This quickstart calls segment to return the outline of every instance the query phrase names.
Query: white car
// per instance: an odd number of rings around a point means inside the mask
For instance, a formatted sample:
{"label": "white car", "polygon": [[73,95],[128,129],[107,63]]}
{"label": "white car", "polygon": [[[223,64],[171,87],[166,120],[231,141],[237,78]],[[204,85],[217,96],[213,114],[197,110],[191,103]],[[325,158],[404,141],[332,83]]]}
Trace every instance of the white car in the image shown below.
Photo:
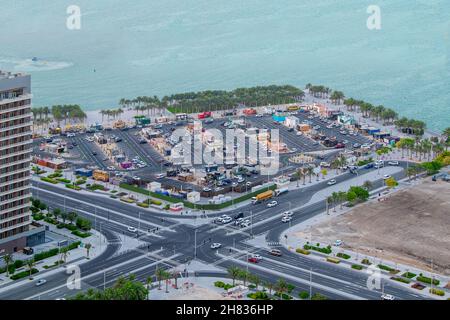
{"label": "white car", "polygon": [[334,246],[341,246],[343,244],[342,240],[337,240],[334,242]]}
{"label": "white car", "polygon": [[388,164],[392,166],[398,166],[399,164],[399,162],[397,161],[389,161]]}
{"label": "white car", "polygon": [[384,178],[385,180],[391,178],[391,176],[386,174],[386,175],[383,176],[383,180]]}
{"label": "white car", "polygon": [[36,283],[36,284],[34,285],[39,286],[43,285],[48,281],[44,279],[39,279]]}
{"label": "white car", "polygon": [[381,297],[382,300],[393,300],[395,299],[394,296],[393,296],[389,294],[382,294]]}
{"label": "white car", "polygon": [[221,244],[219,243],[214,243],[210,245],[211,249],[217,249],[221,247]]}
{"label": "white car", "polygon": [[292,217],[286,216],[284,216],[281,221],[284,223],[286,223],[292,220]]}
{"label": "white car", "polygon": [[304,134],[300,131],[297,131],[296,135],[300,136],[300,135]]}
{"label": "white car", "polygon": [[332,185],[336,184],[336,180],[335,179],[331,179],[327,184],[331,186]]}
{"label": "white car", "polygon": [[228,218],[223,218],[222,220],[222,224],[227,224],[231,222],[232,220],[232,218],[230,217],[226,217]]}
{"label": "white car", "polygon": [[285,213],[284,211],[282,215],[284,216],[288,216],[289,217],[293,216],[293,212],[291,211],[286,211]]}
{"label": "white car", "polygon": [[247,219],[240,223],[240,227],[242,228],[249,227],[251,223],[250,220]]}
{"label": "white car", "polygon": [[137,232],[137,229],[133,227],[129,227],[126,229],[130,232],[135,233]]}
{"label": "white car", "polygon": [[239,218],[235,221],[235,225],[238,226],[243,222],[244,222],[244,219],[243,218]]}
{"label": "white car", "polygon": [[254,254],[253,253],[252,258],[258,259],[256,260],[261,261],[263,259],[261,255],[257,254]]}
{"label": "white car", "polygon": [[165,174],[163,173],[159,173],[161,174],[157,174],[156,177],[158,179],[164,178],[165,176]]}
{"label": "white car", "polygon": [[268,203],[267,206],[269,208],[274,207],[279,203],[276,201],[272,201]]}

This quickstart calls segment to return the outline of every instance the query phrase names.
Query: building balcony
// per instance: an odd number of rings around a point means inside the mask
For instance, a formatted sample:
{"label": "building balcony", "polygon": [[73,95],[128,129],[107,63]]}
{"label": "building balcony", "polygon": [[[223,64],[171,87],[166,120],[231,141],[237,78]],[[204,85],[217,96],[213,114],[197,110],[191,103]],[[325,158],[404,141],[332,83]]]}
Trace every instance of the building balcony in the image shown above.
{"label": "building balcony", "polygon": [[0,160],[9,158],[15,156],[21,155],[24,154],[28,154],[32,152],[33,150],[33,148],[31,146],[30,148],[12,153],[7,154],[3,155],[0,155]]}
{"label": "building balcony", "polygon": [[[33,96],[32,94],[25,94],[18,96],[14,98],[8,99],[4,99],[0,100],[0,105],[8,104],[30,99],[31,100]],[[14,108],[9,109],[12,110],[16,108]]]}
{"label": "building balcony", "polygon": [[30,218],[29,220],[24,222],[13,225],[8,227],[2,228],[0,230],[2,233],[5,232],[18,228],[23,226],[30,225],[32,221],[31,220]]}
{"label": "building balcony", "polygon": [[4,123],[10,121],[17,120],[29,117],[31,121],[32,113],[30,112],[24,114],[11,117],[4,118],[0,118],[0,123]]}
{"label": "building balcony", "polygon": [[[24,217],[29,216],[31,216],[31,211],[27,211],[19,215],[17,215],[3,219],[0,219],[0,224],[13,220]],[[14,208],[10,208],[5,210],[0,211],[0,215],[16,210],[27,208],[28,208],[32,205],[28,204],[24,204]]]}
{"label": "building balcony", "polygon": [[26,199],[31,198],[32,195],[30,191],[29,193],[6,200],[2,202],[2,205],[8,204],[15,201],[22,200]]}
{"label": "building balcony", "polygon": [[30,130],[29,130],[19,133],[3,137],[0,137],[0,141],[2,141],[16,138],[28,135],[30,136],[30,140],[31,139],[32,131]]}
{"label": "building balcony", "polygon": [[26,166],[28,167],[23,168],[8,172],[0,174],[0,178],[3,178],[11,175],[18,174],[25,172],[27,172],[31,170],[30,166]]}
{"label": "building balcony", "polygon": [[2,128],[0,128],[0,132],[3,132],[11,130],[18,129],[24,127],[30,127],[34,124],[33,123],[32,121],[28,121],[23,123],[11,126],[7,126]]}
{"label": "building balcony", "polygon": [[28,140],[27,140],[11,144],[2,146],[0,146],[0,151],[7,149],[8,149],[20,146],[27,145],[32,143],[32,140],[30,139]]}
{"label": "building balcony", "polygon": [[15,179],[12,179],[12,180],[1,183],[0,184],[0,188],[11,184],[14,183],[22,182],[27,180],[31,180],[31,176],[27,176],[19,178]]}
{"label": "building balcony", "polygon": [[31,189],[31,184],[29,184],[24,186],[23,186],[6,191],[2,192],[0,192],[0,197],[2,197],[15,192],[18,192]]}
{"label": "building balcony", "polygon": [[1,169],[12,166],[18,164],[19,164],[27,162],[31,162],[32,160],[31,156],[29,157],[27,157],[23,159],[8,163],[2,164],[0,164],[0,169]]}

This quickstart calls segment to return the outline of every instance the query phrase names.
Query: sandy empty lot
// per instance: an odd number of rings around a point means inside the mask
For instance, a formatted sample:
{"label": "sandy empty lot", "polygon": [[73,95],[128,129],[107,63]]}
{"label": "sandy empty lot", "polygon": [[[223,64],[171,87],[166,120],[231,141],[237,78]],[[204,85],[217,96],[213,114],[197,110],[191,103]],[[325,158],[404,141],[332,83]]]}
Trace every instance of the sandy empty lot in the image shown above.
{"label": "sandy empty lot", "polygon": [[[332,243],[337,239],[343,240],[346,248],[364,254],[417,267],[426,270],[430,270],[431,259],[433,259],[434,270],[441,274],[450,275],[450,183],[441,181],[433,182],[429,178],[419,185],[393,193],[385,201],[368,203],[356,207],[349,212],[313,226],[311,231],[314,239],[324,243]],[[302,237],[309,233],[309,229],[296,234]]]}

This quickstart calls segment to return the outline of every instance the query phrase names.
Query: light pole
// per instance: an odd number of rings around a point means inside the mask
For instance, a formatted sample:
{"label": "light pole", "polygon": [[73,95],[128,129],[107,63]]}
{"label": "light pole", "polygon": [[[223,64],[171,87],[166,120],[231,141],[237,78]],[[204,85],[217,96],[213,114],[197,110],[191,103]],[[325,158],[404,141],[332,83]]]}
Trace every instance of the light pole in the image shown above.
{"label": "light pole", "polygon": [[197,256],[197,244],[196,240],[197,238],[196,233],[197,235],[197,229],[195,229],[194,236],[194,258],[198,257]]}
{"label": "light pole", "polygon": [[310,286],[309,295],[311,301],[312,299],[312,268],[310,268],[310,280],[309,282]]}

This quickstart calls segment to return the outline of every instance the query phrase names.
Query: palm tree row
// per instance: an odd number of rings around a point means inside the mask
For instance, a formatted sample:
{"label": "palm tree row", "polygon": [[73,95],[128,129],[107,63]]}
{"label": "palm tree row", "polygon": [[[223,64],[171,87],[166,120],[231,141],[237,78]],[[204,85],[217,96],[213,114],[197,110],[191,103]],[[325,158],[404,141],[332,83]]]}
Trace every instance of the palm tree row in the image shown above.
{"label": "palm tree row", "polygon": [[108,121],[109,120],[111,116],[113,119],[117,119],[115,118],[118,117],[120,118],[120,115],[123,114],[124,111],[120,108],[116,109],[110,109],[100,110],[99,112],[102,116],[102,123],[104,119],[104,116],[107,116]]}
{"label": "palm tree row", "polygon": [[313,85],[309,83],[304,87],[309,91],[310,95],[311,93],[314,97],[321,98],[327,98],[328,96],[332,91],[331,89],[322,85]]}
{"label": "palm tree row", "polygon": [[257,291],[261,284],[263,291],[269,290],[269,295],[272,295],[272,290],[275,290],[278,294],[280,299],[282,299],[283,294],[287,292],[290,293],[294,288],[294,286],[287,283],[284,279],[280,279],[275,283],[268,281],[262,281],[258,275],[252,274],[245,270],[239,268],[235,266],[232,266],[227,269],[229,275],[232,280],[232,285],[235,286],[237,280],[242,281],[243,285],[246,286],[247,282],[252,283]]}

